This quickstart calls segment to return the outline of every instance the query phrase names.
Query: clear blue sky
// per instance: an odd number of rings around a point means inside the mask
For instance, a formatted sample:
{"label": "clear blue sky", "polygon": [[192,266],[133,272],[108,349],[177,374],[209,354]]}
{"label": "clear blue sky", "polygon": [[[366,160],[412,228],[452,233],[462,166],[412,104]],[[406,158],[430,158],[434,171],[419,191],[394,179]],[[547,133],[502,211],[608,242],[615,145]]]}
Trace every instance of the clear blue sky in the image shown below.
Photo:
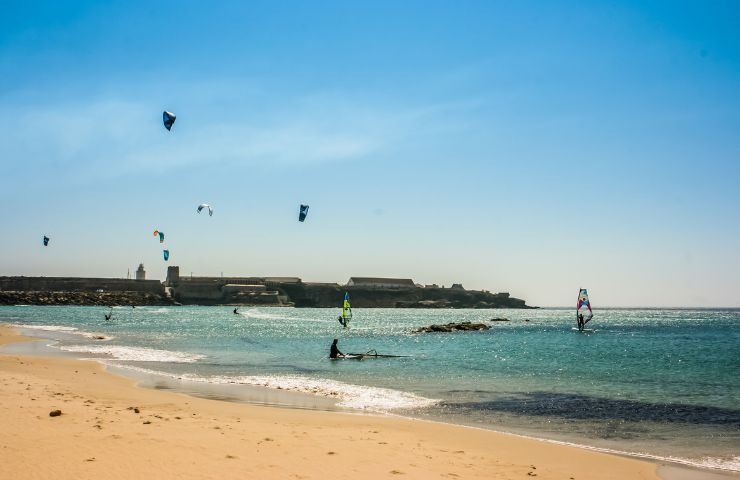
{"label": "clear blue sky", "polygon": [[[0,17],[0,182],[4,206],[0,229],[0,275],[123,276],[143,261],[150,277],[163,279],[167,265],[179,265],[183,273],[211,275],[295,275],[309,281],[345,281],[350,275],[410,277],[420,283],[462,283],[468,288],[508,291],[537,305],[572,305],[579,287],[589,287],[594,306],[740,306],[740,9],[737,2],[495,2],[491,1],[253,2],[124,1],[116,2],[5,2]],[[153,229],[165,231],[171,262],[164,263]],[[170,134],[160,124],[163,108],[179,117]],[[297,223],[298,204],[312,205],[306,224]],[[195,214],[200,202],[215,204],[214,217]],[[40,246],[43,233],[53,237],[48,249]]]}

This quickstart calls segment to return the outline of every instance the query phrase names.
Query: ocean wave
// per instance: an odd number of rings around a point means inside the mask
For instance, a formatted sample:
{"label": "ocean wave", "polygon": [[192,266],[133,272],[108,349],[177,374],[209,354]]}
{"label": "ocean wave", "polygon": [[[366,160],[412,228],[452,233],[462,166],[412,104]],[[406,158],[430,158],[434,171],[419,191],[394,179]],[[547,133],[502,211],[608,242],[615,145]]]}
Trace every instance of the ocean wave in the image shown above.
{"label": "ocean wave", "polygon": [[91,339],[100,340],[110,340],[115,337],[97,332],[91,332],[81,331],[75,327],[48,325],[35,325],[17,324],[13,327],[29,330],[34,330],[52,332],[61,332],[80,336]]}
{"label": "ocean wave", "polygon": [[373,387],[350,384],[332,380],[288,375],[244,376],[219,376],[205,377],[194,374],[173,374],[127,365],[122,368],[149,374],[162,375],[180,380],[204,383],[259,386],[272,389],[290,391],[316,395],[336,399],[338,406],[381,413],[386,413],[394,410],[405,409],[423,408],[438,403],[438,400],[422,397],[408,392],[378,387]]}
{"label": "ocean wave", "polygon": [[437,402],[411,393],[386,388],[362,386],[325,379],[315,379],[306,377],[273,375],[269,376],[215,377],[210,380],[219,383],[225,383],[242,384],[307,393],[338,399],[338,405],[349,408],[378,411],[386,411],[400,409],[420,408],[429,406]]}
{"label": "ocean wave", "polygon": [[159,308],[153,309],[143,309],[147,312],[145,313],[166,313],[170,311],[170,309],[163,307]]}
{"label": "ocean wave", "polygon": [[77,332],[79,328],[66,326],[46,325],[36,325],[18,324],[13,326],[18,328],[34,330],[50,331],[69,332]]}
{"label": "ocean wave", "polygon": [[137,347],[102,345],[70,345],[58,347],[65,351],[80,353],[86,353],[111,356],[114,360],[125,361],[156,362],[183,363],[193,363],[205,357],[205,355]]}
{"label": "ocean wave", "polygon": [[736,456],[731,458],[705,457],[696,462],[690,463],[698,466],[713,469],[723,470],[736,472],[740,472],[740,456]]}
{"label": "ocean wave", "polygon": [[251,309],[245,312],[238,312],[238,314],[249,318],[259,319],[274,320],[292,320],[303,321],[310,320],[305,318],[299,317],[279,315],[259,311]]}
{"label": "ocean wave", "polygon": [[654,454],[609,448],[599,447],[573,442],[549,439],[539,437],[508,432],[501,432],[518,437],[533,439],[547,443],[570,446],[588,450],[611,454],[622,455],[655,461],[664,462],[668,462],[692,467],[734,472],[740,472],[740,457],[736,456],[732,457],[704,457],[697,459],[669,456],[663,456]]}

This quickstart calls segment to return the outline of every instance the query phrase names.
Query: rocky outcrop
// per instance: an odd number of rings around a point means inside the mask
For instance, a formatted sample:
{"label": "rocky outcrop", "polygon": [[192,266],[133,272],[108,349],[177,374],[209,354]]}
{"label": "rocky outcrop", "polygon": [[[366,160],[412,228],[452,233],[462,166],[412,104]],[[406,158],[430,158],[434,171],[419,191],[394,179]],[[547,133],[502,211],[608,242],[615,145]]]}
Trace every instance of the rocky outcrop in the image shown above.
{"label": "rocky outcrop", "polygon": [[442,325],[433,324],[433,325],[416,329],[411,333],[423,333],[442,332],[447,333],[457,331],[481,331],[491,329],[488,325],[481,323],[474,323],[467,321],[469,322],[449,323]]}
{"label": "rocky outcrop", "polygon": [[34,305],[89,305],[93,306],[138,305],[172,305],[172,300],[164,295],[152,293],[132,291],[98,292],[80,291],[0,291],[0,305],[17,305],[21,304]]}

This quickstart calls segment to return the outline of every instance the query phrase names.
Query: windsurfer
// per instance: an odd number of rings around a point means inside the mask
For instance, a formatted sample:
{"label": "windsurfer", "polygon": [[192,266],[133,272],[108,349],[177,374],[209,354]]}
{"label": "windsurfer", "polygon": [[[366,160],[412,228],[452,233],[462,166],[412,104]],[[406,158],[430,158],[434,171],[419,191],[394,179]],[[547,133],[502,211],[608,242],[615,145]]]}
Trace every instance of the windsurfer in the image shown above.
{"label": "windsurfer", "polygon": [[238,314],[238,307],[234,309],[233,312],[234,314]]}
{"label": "windsurfer", "polygon": [[334,359],[337,358],[343,358],[344,354],[339,350],[337,345],[338,341],[339,340],[335,338],[331,346],[330,351],[330,358]]}
{"label": "windsurfer", "polygon": [[579,330],[583,330],[585,325],[583,314],[579,314],[578,317],[578,328]]}
{"label": "windsurfer", "polygon": [[340,314],[337,319],[339,322],[343,327],[347,327],[347,324],[344,318]]}

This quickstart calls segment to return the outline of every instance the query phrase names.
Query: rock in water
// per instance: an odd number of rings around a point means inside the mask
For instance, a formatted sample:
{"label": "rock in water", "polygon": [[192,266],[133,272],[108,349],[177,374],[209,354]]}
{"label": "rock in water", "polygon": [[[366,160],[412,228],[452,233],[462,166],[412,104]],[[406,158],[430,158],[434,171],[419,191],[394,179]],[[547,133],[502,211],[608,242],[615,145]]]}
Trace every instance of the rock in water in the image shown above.
{"label": "rock in water", "polygon": [[488,325],[481,323],[473,323],[469,322],[463,322],[457,323],[453,322],[442,325],[438,325],[434,324],[427,327],[421,327],[413,331],[412,333],[450,332],[457,331],[481,331],[491,329]]}

